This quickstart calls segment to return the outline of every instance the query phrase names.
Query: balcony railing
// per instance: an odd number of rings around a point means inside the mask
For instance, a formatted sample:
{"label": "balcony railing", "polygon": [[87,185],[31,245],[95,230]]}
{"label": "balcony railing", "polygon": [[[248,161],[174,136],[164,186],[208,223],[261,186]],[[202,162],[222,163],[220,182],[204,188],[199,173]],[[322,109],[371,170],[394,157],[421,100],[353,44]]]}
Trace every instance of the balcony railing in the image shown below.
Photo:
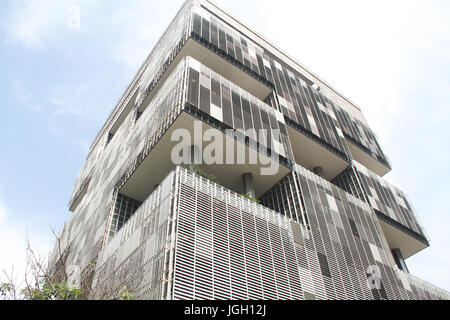
{"label": "balcony railing", "polygon": [[393,219],[381,212],[375,209],[374,210],[377,216],[378,217],[383,221],[393,226],[407,234],[423,243],[428,246],[430,245],[428,239],[424,236],[418,233]]}

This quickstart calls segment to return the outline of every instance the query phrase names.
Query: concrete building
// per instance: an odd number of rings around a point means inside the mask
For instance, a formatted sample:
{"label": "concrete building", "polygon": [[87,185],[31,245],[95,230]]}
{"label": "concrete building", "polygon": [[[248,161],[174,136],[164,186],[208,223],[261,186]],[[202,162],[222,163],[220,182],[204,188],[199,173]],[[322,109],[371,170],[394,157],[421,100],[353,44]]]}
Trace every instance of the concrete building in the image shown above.
{"label": "concrete building", "polygon": [[[51,259],[52,271],[69,265],[71,283],[95,288],[123,281],[126,275],[132,275],[132,292],[141,299],[449,299],[448,292],[414,277],[408,271],[405,260],[429,246],[429,240],[409,201],[403,192],[382,178],[391,170],[391,165],[359,108],[315,74],[208,0],[187,0],[141,67],[93,142],[84,166],[78,175],[69,206],[73,213],[61,233]],[[174,154],[184,160],[184,167],[174,160]],[[93,277],[82,277],[91,271]]]}

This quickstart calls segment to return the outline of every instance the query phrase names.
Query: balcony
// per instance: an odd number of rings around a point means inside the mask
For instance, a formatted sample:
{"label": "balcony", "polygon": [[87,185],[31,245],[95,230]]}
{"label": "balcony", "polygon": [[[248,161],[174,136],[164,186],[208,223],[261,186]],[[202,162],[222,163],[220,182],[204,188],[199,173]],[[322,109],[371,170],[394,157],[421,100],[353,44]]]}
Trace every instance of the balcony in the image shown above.
{"label": "balcony", "polygon": [[213,50],[205,42],[193,37],[189,37],[186,41],[183,40],[177,47],[156,76],[147,89],[147,93],[139,102],[139,111],[142,112],[153,98],[159,89],[180,62],[187,57],[191,57],[200,61],[206,67],[213,70],[225,78],[229,80],[259,99],[264,101],[272,92],[271,84],[266,81],[255,74],[250,73],[230,57],[225,57],[223,53],[219,50]]}
{"label": "balcony", "polygon": [[406,259],[428,247],[429,247],[429,243],[428,239],[424,236],[412,230],[400,223],[379,211],[375,209],[375,212],[379,220],[380,225],[382,229],[387,242],[390,249],[400,249],[400,250],[405,260]]}
{"label": "balcony", "polygon": [[380,157],[373,155],[371,151],[360,143],[359,143],[354,139],[350,136],[346,134],[346,138],[348,142],[348,144],[352,157],[357,161],[373,172],[382,177],[391,171],[391,166],[387,161]]}
{"label": "balcony", "polygon": [[[152,128],[159,128],[153,137],[148,137],[143,149],[136,160],[132,163],[117,186],[121,194],[142,202],[161,180],[180,163],[174,163],[171,152],[178,147],[185,156],[194,145],[199,151],[199,157],[211,144],[212,140],[204,138],[207,132],[214,137],[214,142],[218,142],[222,147],[222,155],[217,157],[213,163],[198,163],[201,169],[211,175],[215,176],[220,184],[238,193],[244,193],[242,176],[247,173],[251,173],[254,179],[255,193],[257,197],[261,196],[288,173],[292,164],[289,143],[282,115],[259,99],[222,76],[203,65],[191,57],[187,57],[180,62],[164,84],[136,123],[138,128],[150,123]],[[262,129],[271,134],[258,141],[254,133]],[[181,131],[189,139],[172,141],[172,137]],[[277,168],[273,174],[264,174],[264,169]],[[169,115],[166,121],[158,109]],[[179,89],[169,90],[173,86]],[[281,133],[277,138],[275,132]],[[178,87],[180,83],[184,83],[182,87]]]}
{"label": "balcony", "polygon": [[348,189],[361,194],[361,187],[366,200],[373,209],[378,218],[384,234],[391,249],[400,249],[402,254],[405,259],[413,255],[429,246],[429,241],[423,227],[406,195],[400,190],[359,163],[353,160],[353,170],[348,170],[349,179],[341,179],[341,183],[350,183],[354,184]]}
{"label": "balcony", "polygon": [[313,172],[314,172],[317,167],[321,169],[320,175],[326,180],[331,181],[348,167],[350,163],[350,159],[327,143],[304,130],[295,123],[288,120],[287,123],[288,133],[291,143],[295,162],[305,168]]}
{"label": "balcony", "polygon": [[[215,131],[220,140],[224,142],[225,147],[223,153],[222,164],[198,165],[201,169],[211,175],[215,176],[220,184],[238,193],[244,193],[244,189],[242,181],[242,176],[246,173],[252,173],[254,179],[255,191],[256,196],[259,197],[290,172],[289,168],[279,163],[278,160],[259,154],[259,158],[257,164],[249,164],[249,157],[254,155],[258,152],[241,141],[227,135],[212,125],[202,122],[202,130],[205,131],[210,129]],[[148,195],[163,179],[169,172],[175,169],[176,165],[172,162],[171,155],[172,150],[180,143],[171,141],[172,134],[177,130],[183,130],[193,137],[195,136],[196,125],[200,119],[183,110],[169,128],[147,154],[143,160],[127,180],[120,188],[120,192],[125,195],[139,201],[146,199]],[[227,153],[234,150],[243,150],[245,162],[242,164],[227,164]],[[277,166],[280,169],[273,175],[261,175],[261,167]],[[205,150],[209,143],[202,140],[195,146],[201,150]],[[188,150],[193,145],[188,142],[182,144],[182,150]],[[238,163],[237,153],[234,153],[234,163]]]}

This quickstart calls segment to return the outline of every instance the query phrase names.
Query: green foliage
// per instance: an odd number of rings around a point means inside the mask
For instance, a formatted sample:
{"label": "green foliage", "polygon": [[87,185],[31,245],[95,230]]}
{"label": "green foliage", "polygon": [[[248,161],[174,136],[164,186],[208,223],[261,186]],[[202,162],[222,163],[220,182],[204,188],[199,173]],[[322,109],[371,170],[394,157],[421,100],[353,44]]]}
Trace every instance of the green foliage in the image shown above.
{"label": "green foliage", "polygon": [[217,177],[213,175],[208,174],[205,172],[197,165],[189,164],[191,165],[182,165],[183,168],[204,178],[214,182],[217,180]]}
{"label": "green foliage", "polygon": [[122,291],[119,297],[119,300],[134,300],[134,298],[133,294],[126,289],[126,287],[122,287],[121,290]]}
{"label": "green foliage", "polygon": [[[82,290],[73,286],[68,286],[67,283],[52,283],[44,282],[39,285],[33,288],[27,288],[23,289],[22,293],[25,300],[35,300],[33,301],[42,300],[82,300],[87,299]],[[133,300],[135,299],[133,294],[127,290],[127,289],[124,285],[120,290],[120,292],[117,298],[119,300]],[[3,289],[8,290],[10,287],[2,285],[0,291],[2,294]],[[99,300],[103,300],[100,297]]]}
{"label": "green foliage", "polygon": [[250,194],[241,194],[242,196],[254,202],[259,204],[261,203],[260,200],[257,199],[250,196]]}
{"label": "green foliage", "polygon": [[7,297],[12,291],[13,290],[13,286],[9,283],[3,283],[1,284],[0,285],[0,297],[3,298]]}
{"label": "green foliage", "polygon": [[25,300],[81,300],[83,297],[83,292],[79,289],[75,287],[66,285],[68,283],[54,283],[44,282],[33,288],[25,288],[22,292],[24,296]]}
{"label": "green foliage", "polygon": [[[92,289],[92,282],[95,272],[95,263],[91,262],[84,270],[79,280],[82,288],[67,283],[68,275],[67,277],[66,263],[67,253],[61,254],[54,270],[49,270],[47,261],[36,254],[31,247],[27,239],[27,272],[24,279],[25,286],[18,287],[14,280],[12,272],[10,276],[5,273],[6,279],[5,283],[0,277],[0,300],[95,300],[134,300],[136,299],[132,292],[135,284],[133,281],[133,287],[129,286],[129,280],[125,279],[121,284],[113,284],[113,286],[99,286]],[[58,245],[60,239],[58,238]]]}

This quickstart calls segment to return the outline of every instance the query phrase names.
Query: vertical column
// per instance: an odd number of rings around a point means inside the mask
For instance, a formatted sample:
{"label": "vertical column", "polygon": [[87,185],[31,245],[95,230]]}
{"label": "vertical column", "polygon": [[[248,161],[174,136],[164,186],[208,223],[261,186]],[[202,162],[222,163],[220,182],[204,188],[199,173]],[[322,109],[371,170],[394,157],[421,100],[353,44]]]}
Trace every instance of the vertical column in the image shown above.
{"label": "vertical column", "polygon": [[254,187],[253,177],[251,173],[246,173],[242,175],[244,187],[244,192],[250,196],[252,198],[256,198]]}
{"label": "vertical column", "polygon": [[313,169],[314,174],[318,175],[319,177],[323,177],[323,171],[322,167],[318,166]]}
{"label": "vertical column", "polygon": [[407,267],[401,252],[400,249],[396,248],[397,249],[392,249],[392,253],[395,261],[398,267],[405,272],[409,273],[409,271]]}

